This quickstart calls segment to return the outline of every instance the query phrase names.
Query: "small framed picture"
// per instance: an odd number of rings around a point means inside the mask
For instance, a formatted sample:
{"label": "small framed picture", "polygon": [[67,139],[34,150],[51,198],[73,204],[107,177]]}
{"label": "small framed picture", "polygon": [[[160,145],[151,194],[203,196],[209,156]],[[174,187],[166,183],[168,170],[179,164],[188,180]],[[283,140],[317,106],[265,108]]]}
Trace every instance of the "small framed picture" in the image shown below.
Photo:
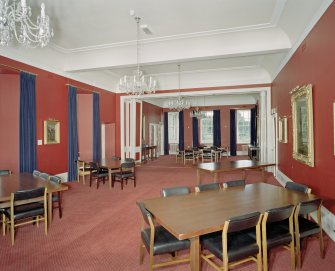
{"label": "small framed picture", "polygon": [[278,135],[278,139],[280,143],[288,143],[287,134],[287,117],[280,117],[279,120]]}
{"label": "small framed picture", "polygon": [[60,142],[60,122],[57,120],[45,120],[44,123],[44,144],[59,144]]}

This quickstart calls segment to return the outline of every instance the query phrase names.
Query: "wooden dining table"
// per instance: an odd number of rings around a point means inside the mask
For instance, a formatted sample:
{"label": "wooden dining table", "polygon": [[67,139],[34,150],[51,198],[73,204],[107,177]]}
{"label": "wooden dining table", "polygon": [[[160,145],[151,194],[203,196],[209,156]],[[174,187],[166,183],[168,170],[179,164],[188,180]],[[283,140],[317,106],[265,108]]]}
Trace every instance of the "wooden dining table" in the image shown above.
{"label": "wooden dining table", "polygon": [[109,183],[109,189],[113,188],[112,187],[112,174],[119,171],[121,167],[122,161],[120,160],[114,160],[110,158],[105,158],[107,159],[102,159],[99,164],[101,168],[102,167],[108,169]]}
{"label": "wooden dining table", "polygon": [[[0,208],[6,208],[10,207],[11,193],[22,190],[27,190],[36,188],[41,187],[46,187],[48,195],[48,220],[49,226],[52,221],[52,193],[68,190],[68,186],[64,184],[59,184],[48,181],[35,176],[30,173],[22,173],[20,174],[13,174],[4,176],[0,176]],[[20,203],[16,204],[19,205]]]}
{"label": "wooden dining table", "polygon": [[144,203],[146,209],[151,212],[155,220],[177,238],[180,240],[190,239],[191,245],[190,249],[191,271],[197,271],[201,270],[200,257],[200,247],[199,240],[200,236],[206,234],[218,231],[222,231],[225,221],[230,218],[258,211],[262,213],[269,209],[286,206],[291,204],[296,205],[301,202],[312,200],[318,198],[317,196],[310,194],[299,193],[287,190],[285,188],[264,183],[250,184],[241,187],[237,187],[220,190],[210,191],[185,195],[147,199],[140,201]]}
{"label": "wooden dining table", "polygon": [[263,162],[252,160],[239,160],[231,161],[227,160],[225,161],[216,162],[198,163],[197,166],[197,173],[196,184],[201,184],[201,174],[210,174],[214,176],[213,180],[217,183],[219,173],[226,172],[239,171],[243,171],[243,180],[246,177],[245,172],[247,170],[256,169],[262,171],[262,178],[265,183],[265,168],[276,165],[273,163]]}

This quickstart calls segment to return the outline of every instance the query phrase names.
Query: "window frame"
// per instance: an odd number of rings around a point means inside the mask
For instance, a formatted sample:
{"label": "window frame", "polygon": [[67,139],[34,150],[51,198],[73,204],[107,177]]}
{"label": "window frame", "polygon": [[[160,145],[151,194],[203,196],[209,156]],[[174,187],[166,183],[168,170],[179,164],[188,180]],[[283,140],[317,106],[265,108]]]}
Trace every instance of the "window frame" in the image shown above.
{"label": "window frame", "polygon": [[[213,145],[214,141],[214,130],[213,115],[213,111],[201,111],[200,126],[199,124],[200,133],[199,140],[201,145]],[[212,127],[212,135],[211,139],[203,139],[203,121],[206,120],[211,120]]]}
{"label": "window frame", "polygon": [[[237,109],[236,112],[236,144],[250,144],[251,140],[251,110],[249,109]],[[249,138],[247,139],[241,140],[239,134],[240,136],[239,122],[240,118],[239,117],[239,112],[240,112],[243,111],[248,112],[249,116]]]}
{"label": "window frame", "polygon": [[[168,112],[168,130],[169,144],[179,144],[179,112]],[[174,134],[174,138],[171,138],[170,125],[170,120],[173,118],[175,120],[174,127],[173,126]]]}

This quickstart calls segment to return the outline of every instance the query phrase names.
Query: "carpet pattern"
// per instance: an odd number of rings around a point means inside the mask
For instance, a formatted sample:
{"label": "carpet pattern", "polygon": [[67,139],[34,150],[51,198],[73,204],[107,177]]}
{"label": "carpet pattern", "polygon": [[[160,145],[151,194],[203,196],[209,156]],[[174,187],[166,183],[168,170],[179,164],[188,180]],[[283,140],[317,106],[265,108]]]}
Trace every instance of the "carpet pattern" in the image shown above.
{"label": "carpet pattern", "polygon": [[[100,270],[115,270],[140,271],[148,270],[148,254],[146,254],[143,265],[139,266],[140,218],[140,213],[135,202],[139,200],[159,196],[162,188],[185,185],[194,187],[196,176],[196,172],[192,164],[184,165],[176,162],[174,156],[165,156],[136,168],[137,182],[136,189],[131,182],[121,191],[119,182],[112,190],[108,190],[108,184],[101,185],[97,191],[95,185],[90,188],[88,184],[70,183],[70,189],[63,194],[63,218],[59,219],[57,210],[54,211],[54,222],[50,225],[48,236],[44,236],[43,225],[38,227],[30,225],[18,228],[15,244],[12,248],[9,234],[0,238],[0,262],[1,270],[23,270],[27,271],[40,270],[81,270],[85,271]],[[335,262],[335,244],[325,236],[326,255],[323,261],[319,255],[318,240],[310,240],[304,250],[302,271],[323,270],[334,270]],[[280,248],[270,252],[270,270],[277,271],[290,270],[290,257],[288,251]],[[247,183],[260,182],[262,178],[260,172],[249,171],[247,175]],[[242,271],[256,270],[256,263],[246,263],[233,269]],[[188,264],[180,265],[162,268],[156,270],[191,270]],[[234,180],[241,177],[240,173],[220,175],[220,181]],[[274,177],[269,173],[266,178],[269,183],[278,184]],[[215,270],[204,263],[202,271]],[[203,182],[212,181],[208,176]]]}

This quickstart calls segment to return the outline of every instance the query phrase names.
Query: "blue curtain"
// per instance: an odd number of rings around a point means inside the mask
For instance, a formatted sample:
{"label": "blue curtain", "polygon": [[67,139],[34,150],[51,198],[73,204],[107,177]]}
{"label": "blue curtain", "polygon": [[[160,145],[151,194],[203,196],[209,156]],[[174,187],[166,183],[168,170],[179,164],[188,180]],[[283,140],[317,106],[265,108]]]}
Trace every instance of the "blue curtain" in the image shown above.
{"label": "blue curtain", "polygon": [[199,147],[198,129],[198,118],[194,117],[192,117],[192,127],[193,143],[193,147]]}
{"label": "blue curtain", "polygon": [[236,121],[236,111],[235,109],[231,109],[230,112],[230,155],[232,156],[236,156]]}
{"label": "blue curtain", "polygon": [[69,86],[68,91],[68,181],[72,181],[77,179],[77,168],[76,161],[78,158],[78,143],[77,120],[77,93],[76,95],[77,90],[74,86]]}
{"label": "blue curtain", "polygon": [[220,110],[213,110],[213,142],[214,146],[219,147],[221,147],[221,125],[220,114]]}
{"label": "blue curtain", "polygon": [[169,153],[169,144],[168,127],[168,112],[164,112],[164,155],[168,155]]}
{"label": "blue curtain", "polygon": [[100,120],[100,114],[99,97],[100,99],[99,93],[93,93],[93,161],[100,162],[101,158],[101,139]]}
{"label": "blue curtain", "polygon": [[256,107],[251,109],[251,117],[250,130],[251,128],[250,135],[250,140],[251,145],[256,146],[257,146],[257,105]]}
{"label": "blue curtain", "polygon": [[35,168],[36,170],[36,76],[34,75],[23,72],[20,72],[20,88],[19,129],[19,172],[30,172],[32,173]]}
{"label": "blue curtain", "polygon": [[179,150],[184,150],[184,116],[183,111],[180,111],[179,114]]}

